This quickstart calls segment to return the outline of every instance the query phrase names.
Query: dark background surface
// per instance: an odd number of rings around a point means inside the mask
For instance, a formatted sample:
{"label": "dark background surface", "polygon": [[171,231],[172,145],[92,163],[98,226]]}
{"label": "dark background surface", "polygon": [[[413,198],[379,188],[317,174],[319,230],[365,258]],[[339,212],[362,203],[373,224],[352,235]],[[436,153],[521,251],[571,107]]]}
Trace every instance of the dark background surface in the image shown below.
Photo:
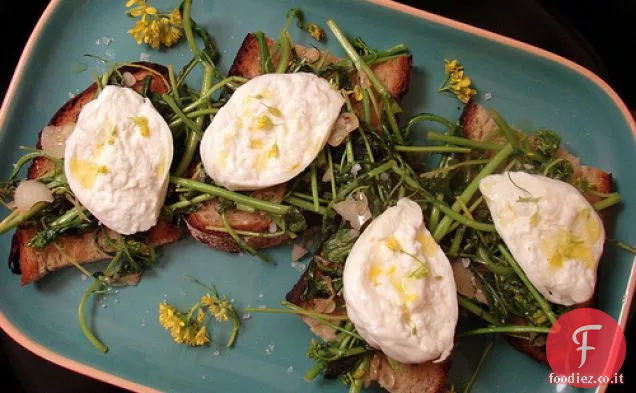
{"label": "dark background surface", "polygon": [[[557,1],[543,0],[487,0],[477,1],[463,0],[443,1],[401,1],[408,4],[530,43],[569,58],[596,73],[613,87],[632,110],[636,109],[636,74],[630,61],[636,36],[633,29],[636,18],[636,2],[624,0],[601,1],[561,0]],[[51,364],[24,350],[2,332],[0,354],[0,390],[4,392],[31,393],[118,392],[122,390],[78,375]],[[44,0],[33,0],[11,1],[3,0],[2,4],[5,18],[0,26],[0,36],[3,40],[0,69],[0,98],[3,98],[17,62],[28,37],[48,2]],[[627,359],[622,371],[634,368],[634,355],[629,356],[634,328],[627,330]],[[627,386],[609,388],[610,393],[634,391],[636,375],[626,375]]]}

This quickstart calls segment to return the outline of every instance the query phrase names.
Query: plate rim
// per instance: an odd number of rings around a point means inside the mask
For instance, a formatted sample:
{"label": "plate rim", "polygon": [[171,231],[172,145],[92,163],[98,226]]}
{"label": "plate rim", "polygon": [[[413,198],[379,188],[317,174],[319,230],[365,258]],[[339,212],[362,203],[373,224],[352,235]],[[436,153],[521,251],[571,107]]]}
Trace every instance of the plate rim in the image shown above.
{"label": "plate rim", "polygon": [[[600,77],[584,67],[566,58],[538,47],[474,26],[390,0],[364,0],[369,3],[393,10],[404,14],[408,14],[427,21],[448,27],[535,55],[561,65],[579,74],[592,82],[605,92],[618,108],[622,114],[633,135],[636,136],[636,121],[618,94]],[[154,393],[159,393],[160,391],[90,366],[86,364],[66,357],[50,349],[24,334],[8,319],[0,308],[0,327],[16,342],[33,353],[53,363],[73,371],[132,391]],[[40,37],[44,27],[62,0],[51,0],[39,19],[30,36],[20,57],[0,108],[0,125],[4,124],[14,97],[35,43]],[[624,331],[627,322],[636,285],[636,256],[633,261],[629,279],[619,315],[618,323]],[[598,387],[595,393],[604,393],[609,385],[605,384]]]}

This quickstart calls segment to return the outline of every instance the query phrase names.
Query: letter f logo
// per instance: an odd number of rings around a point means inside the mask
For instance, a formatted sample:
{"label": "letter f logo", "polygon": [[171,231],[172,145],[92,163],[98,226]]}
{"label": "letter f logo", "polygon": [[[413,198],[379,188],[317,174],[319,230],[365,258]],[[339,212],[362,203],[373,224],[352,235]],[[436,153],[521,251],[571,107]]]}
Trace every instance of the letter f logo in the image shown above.
{"label": "letter f logo", "polygon": [[[585,364],[587,351],[597,349],[594,347],[587,345],[587,338],[589,330],[601,330],[602,325],[598,324],[599,325],[586,325],[582,326],[575,330],[572,336],[572,339],[575,344],[580,345],[576,350],[582,352],[581,357],[581,362],[578,367],[579,369]],[[582,331],[582,343],[577,339],[577,335]]]}

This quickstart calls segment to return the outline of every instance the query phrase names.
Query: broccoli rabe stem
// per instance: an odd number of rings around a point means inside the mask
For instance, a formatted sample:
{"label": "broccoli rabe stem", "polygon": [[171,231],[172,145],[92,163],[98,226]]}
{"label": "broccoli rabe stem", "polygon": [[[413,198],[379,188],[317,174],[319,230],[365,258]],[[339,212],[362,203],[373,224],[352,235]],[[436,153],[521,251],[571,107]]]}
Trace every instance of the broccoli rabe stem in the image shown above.
{"label": "broccoli rabe stem", "polygon": [[482,328],[475,329],[463,332],[457,335],[458,338],[476,335],[489,334],[501,333],[505,334],[510,333],[530,333],[549,334],[551,327],[533,326],[505,325],[507,326],[497,326]]}
{"label": "broccoli rabe stem", "polygon": [[512,268],[527,288],[547,317],[552,324],[556,323],[556,318],[549,303],[546,300],[537,290],[532,283],[531,283],[522,269],[516,261],[504,246],[500,244],[498,248],[504,258]]}
{"label": "broccoli rabe stem", "polygon": [[[105,354],[108,350],[108,347],[97,338],[91,330],[86,321],[85,314],[85,310],[86,304],[91,295],[106,285],[100,279],[96,278],[83,294],[78,305],[78,318],[81,329],[86,338],[90,341],[93,346],[101,352]],[[112,270],[118,262],[122,255],[124,249],[120,249],[107,266],[104,271],[104,275],[107,276],[112,272]]]}
{"label": "broccoli rabe stem", "polygon": [[289,212],[290,206],[283,205],[266,201],[235,192],[208,184],[195,181],[195,180],[171,176],[169,181],[173,184],[185,188],[225,199],[251,207],[257,210],[259,210],[276,215],[283,215]]}
{"label": "broccoli rabe stem", "polygon": [[[470,200],[477,190],[482,179],[492,173],[513,153],[514,149],[512,145],[508,144],[491,159],[491,160],[477,175],[466,188],[458,198],[465,204]],[[438,242],[448,233],[448,229],[454,219],[447,214],[440,222],[433,234],[434,239]],[[452,204],[452,210],[458,212],[461,208],[461,204],[459,201]]]}
{"label": "broccoli rabe stem", "polygon": [[36,214],[41,210],[48,205],[48,202],[38,202],[25,212],[22,212],[16,209],[9,214],[0,224],[0,235],[4,234],[13,228],[16,227]]}
{"label": "broccoli rabe stem", "polygon": [[358,72],[365,75],[368,79],[381,98],[383,103],[383,108],[387,116],[388,121],[395,138],[399,143],[403,143],[404,141],[398,126],[392,107],[393,99],[386,89],[382,82],[378,78],[370,67],[364,61],[337,25],[334,20],[328,20],[326,23],[351,60]]}

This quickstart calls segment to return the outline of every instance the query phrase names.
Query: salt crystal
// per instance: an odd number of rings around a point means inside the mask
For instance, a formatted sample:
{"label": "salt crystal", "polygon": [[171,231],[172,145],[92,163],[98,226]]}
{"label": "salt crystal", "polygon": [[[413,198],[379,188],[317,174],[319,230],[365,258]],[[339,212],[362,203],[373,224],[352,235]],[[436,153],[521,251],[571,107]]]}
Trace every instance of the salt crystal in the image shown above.
{"label": "salt crystal", "polygon": [[104,303],[104,304],[101,305],[102,308],[107,308],[108,306],[108,305]]}
{"label": "salt crystal", "polygon": [[68,94],[69,98],[73,98],[77,95],[75,94],[74,93],[69,91]]}
{"label": "salt crystal", "polygon": [[269,226],[268,231],[271,233],[275,233],[277,230],[278,229],[276,223],[274,223],[272,222]]}
{"label": "salt crystal", "polygon": [[87,280],[88,278],[88,276],[84,274],[82,274],[81,277],[82,280]]}
{"label": "salt crystal", "polygon": [[488,101],[492,99],[492,93],[488,92],[484,93],[484,98],[487,102]]}
{"label": "salt crystal", "polygon": [[265,350],[265,354],[267,355],[271,355],[273,353],[275,346],[274,344],[269,344],[267,348]]}
{"label": "salt crystal", "polygon": [[291,264],[290,264],[293,269],[299,272],[301,272],[305,271],[306,267],[307,266],[303,263],[295,261],[292,261]]}
{"label": "salt crystal", "polygon": [[235,301],[235,300],[233,297],[231,300],[230,298],[230,303],[234,303]]}
{"label": "salt crystal", "polygon": [[141,54],[140,52],[139,60],[142,61],[149,61],[150,59],[150,54],[143,52]]}
{"label": "salt crystal", "polygon": [[111,37],[102,37],[102,39],[101,40],[104,45],[108,46],[112,43],[114,39]]}
{"label": "salt crystal", "polygon": [[290,365],[287,369],[287,373],[293,373],[294,371],[294,370],[293,366]]}
{"label": "salt crystal", "polygon": [[260,305],[259,304],[258,309],[266,309],[266,305]]}
{"label": "salt crystal", "polygon": [[264,296],[263,292],[262,294],[261,292],[258,296],[259,299],[262,299]]}
{"label": "salt crystal", "polygon": [[471,262],[469,258],[461,258],[461,262],[463,266],[463,267],[467,268],[469,267]]}
{"label": "salt crystal", "polygon": [[114,299],[115,304],[116,303],[119,303],[119,299]]}
{"label": "salt crystal", "polygon": [[95,45],[98,46],[101,44],[101,40],[99,39],[98,38],[95,42]]}
{"label": "salt crystal", "polygon": [[242,315],[242,319],[245,320],[247,320],[251,318],[251,314],[250,313],[246,313]]}
{"label": "salt crystal", "polygon": [[220,355],[220,351],[218,350],[214,351],[213,354],[214,356],[218,356]]}

